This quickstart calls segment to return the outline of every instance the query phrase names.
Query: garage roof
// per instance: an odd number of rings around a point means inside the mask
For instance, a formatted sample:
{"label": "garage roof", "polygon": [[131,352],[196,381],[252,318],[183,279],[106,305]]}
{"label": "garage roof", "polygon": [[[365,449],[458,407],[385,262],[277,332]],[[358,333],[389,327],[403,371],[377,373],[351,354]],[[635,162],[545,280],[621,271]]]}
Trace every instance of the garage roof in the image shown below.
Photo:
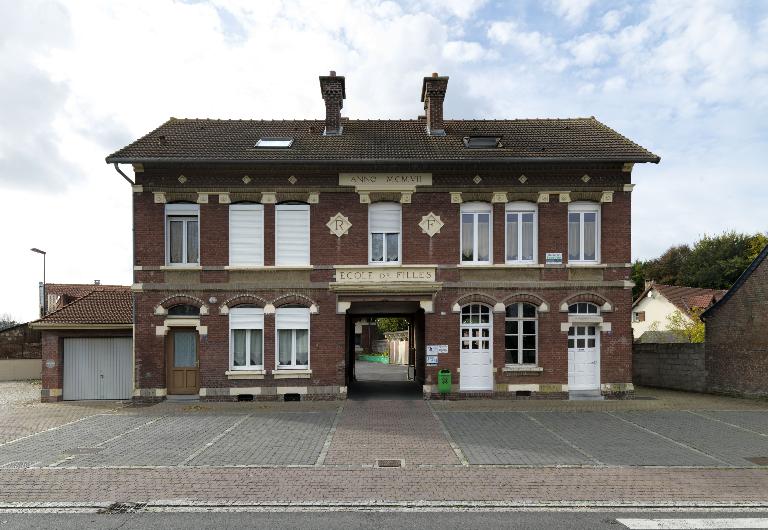
{"label": "garage roof", "polygon": [[93,291],[36,321],[30,324],[35,328],[41,329],[70,328],[116,328],[131,327],[133,322],[132,315],[132,294],[128,285],[119,290]]}

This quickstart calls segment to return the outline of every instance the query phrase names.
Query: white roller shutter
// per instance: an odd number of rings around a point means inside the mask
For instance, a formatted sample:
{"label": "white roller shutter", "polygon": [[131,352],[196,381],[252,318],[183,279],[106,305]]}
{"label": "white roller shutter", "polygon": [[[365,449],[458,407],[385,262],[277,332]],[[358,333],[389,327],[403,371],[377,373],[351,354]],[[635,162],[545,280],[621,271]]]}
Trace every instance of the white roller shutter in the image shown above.
{"label": "white roller shutter", "polygon": [[298,265],[310,265],[310,218],[309,205],[301,204],[285,204],[276,206],[275,221],[276,226],[275,233],[275,262],[277,266]]}
{"label": "white roller shutter", "polygon": [[278,308],[276,311],[275,323],[276,329],[309,329],[310,323],[310,314],[308,308]]}
{"label": "white roller shutter", "polygon": [[369,211],[369,230],[373,233],[399,233],[401,230],[401,208],[399,204],[388,202],[370,204]]}
{"label": "white roller shutter", "polygon": [[260,308],[232,308],[229,313],[230,325],[230,329],[264,329],[264,311]]}
{"label": "white roller shutter", "polygon": [[263,204],[236,204],[230,206],[229,227],[229,239],[230,265],[255,266],[262,266],[264,262],[264,221]]}

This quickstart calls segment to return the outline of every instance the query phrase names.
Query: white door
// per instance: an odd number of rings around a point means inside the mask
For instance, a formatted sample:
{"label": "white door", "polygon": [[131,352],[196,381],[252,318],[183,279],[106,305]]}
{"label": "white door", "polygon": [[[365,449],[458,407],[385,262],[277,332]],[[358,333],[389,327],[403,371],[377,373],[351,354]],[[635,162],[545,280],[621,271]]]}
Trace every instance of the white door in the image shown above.
{"label": "white door", "polygon": [[568,338],[568,359],[569,363],[568,384],[569,390],[600,390],[600,355],[599,332],[594,324],[581,324],[570,327]]}
{"label": "white door", "polygon": [[493,386],[492,369],[492,330],[491,311],[489,307],[478,304],[463,306],[461,314],[460,339],[460,363],[459,386],[461,391],[483,391],[492,390]]}
{"label": "white door", "polygon": [[113,338],[64,338],[63,359],[64,366],[63,400],[130,399],[132,395],[132,339],[128,337],[117,337]]}

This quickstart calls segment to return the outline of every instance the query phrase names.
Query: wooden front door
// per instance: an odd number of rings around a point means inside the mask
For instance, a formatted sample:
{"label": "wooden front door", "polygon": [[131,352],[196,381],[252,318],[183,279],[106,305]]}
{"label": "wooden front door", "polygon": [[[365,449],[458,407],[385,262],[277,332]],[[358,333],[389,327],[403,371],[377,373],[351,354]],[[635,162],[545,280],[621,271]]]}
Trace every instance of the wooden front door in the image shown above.
{"label": "wooden front door", "polygon": [[197,331],[193,329],[176,329],[169,332],[167,344],[167,378],[168,394],[174,395],[183,394],[197,394],[199,390],[199,365],[198,350],[199,344]]}

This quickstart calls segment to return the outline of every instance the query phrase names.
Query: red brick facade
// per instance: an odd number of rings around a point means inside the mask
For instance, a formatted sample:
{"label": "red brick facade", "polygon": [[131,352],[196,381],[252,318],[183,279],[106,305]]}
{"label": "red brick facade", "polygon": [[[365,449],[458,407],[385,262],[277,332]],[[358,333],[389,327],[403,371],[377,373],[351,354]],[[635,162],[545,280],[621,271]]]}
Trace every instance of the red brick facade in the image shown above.
{"label": "red brick facade", "polygon": [[[543,164],[488,166],[453,164],[449,166],[423,163],[402,167],[379,164],[359,167],[280,165],[265,167],[207,167],[145,164],[137,174],[134,192],[135,273],[135,375],[137,399],[156,399],[166,394],[166,310],[182,302],[200,307],[199,392],[205,399],[237,399],[238,389],[262,399],[275,399],[298,390],[308,398],[344,397],[349,381],[350,320],[345,313],[345,302],[398,302],[415,304],[417,375],[426,395],[435,394],[437,369],[449,368],[454,374],[454,384],[460,383],[459,315],[455,308],[475,300],[493,309],[493,387],[485,395],[557,397],[567,396],[568,370],[567,304],[583,300],[601,306],[600,383],[604,394],[621,395],[631,391],[631,344],[630,222],[631,206],[630,176],[621,163],[567,165]],[[368,266],[368,206],[352,187],[339,187],[339,172],[431,172],[432,185],[420,187],[402,205],[402,265],[436,265],[435,294],[419,292],[367,292],[352,296],[331,290],[336,265]],[[275,205],[264,204],[264,269],[229,269],[229,201],[260,201],[263,193],[275,193],[276,201],[307,200],[310,194],[319,194],[310,207],[310,268],[275,269]],[[275,377],[275,317],[271,309],[287,304],[312,307],[310,334],[310,375],[297,378]],[[264,308],[264,372],[250,379],[229,377],[229,308],[243,302]],[[200,267],[166,268],[164,202],[182,201],[199,202]],[[504,305],[523,301],[538,306],[538,362],[535,371],[505,371]],[[505,266],[505,203],[491,200],[502,191],[508,201],[528,201],[538,206],[538,255],[534,266]],[[459,191],[463,200],[493,203],[492,266],[460,266],[460,204],[451,199]],[[568,266],[568,200],[600,203],[600,264],[591,266]],[[449,352],[440,356],[439,366],[424,367],[424,347],[428,344],[449,344]],[[421,218],[432,211],[445,225],[432,238],[419,227]],[[349,232],[338,238],[325,224],[339,212],[351,221]],[[545,265],[545,254],[563,253],[564,265]],[[373,195],[372,200],[399,198],[399,193]]]}

